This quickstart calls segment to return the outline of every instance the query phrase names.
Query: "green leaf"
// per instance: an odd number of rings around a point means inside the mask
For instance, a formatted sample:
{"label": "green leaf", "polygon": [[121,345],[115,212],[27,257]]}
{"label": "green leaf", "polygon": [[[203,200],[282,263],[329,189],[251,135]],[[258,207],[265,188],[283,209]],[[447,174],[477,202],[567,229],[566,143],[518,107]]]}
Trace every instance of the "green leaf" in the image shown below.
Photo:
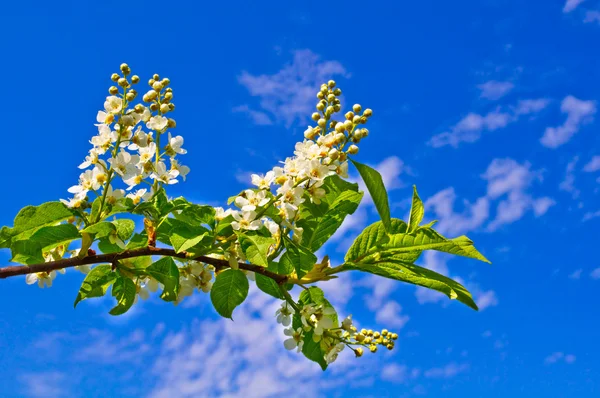
{"label": "green leaf", "polygon": [[451,299],[455,299],[476,310],[478,309],[471,295],[467,289],[459,283],[445,276],[425,268],[409,263],[398,261],[393,262],[389,261],[383,261],[378,263],[368,264],[345,264],[342,270],[356,270],[370,273],[435,290],[443,293]]}
{"label": "green leaf", "polygon": [[37,242],[29,240],[18,240],[12,243],[11,248],[12,257],[10,261],[17,263],[29,265],[43,263],[45,262],[42,252],[42,246]]}
{"label": "green leaf", "polygon": [[80,232],[86,233],[94,236],[94,239],[100,239],[109,236],[117,231],[117,226],[111,222],[103,221],[92,225],[85,228]]}
{"label": "green leaf", "polygon": [[410,233],[416,231],[420,224],[423,218],[424,214],[424,207],[422,202],[417,192],[416,186],[413,186],[413,194],[411,210],[408,225],[408,232]]}
{"label": "green leaf", "polygon": [[77,239],[81,238],[79,231],[75,225],[67,223],[54,226],[46,226],[37,230],[28,240],[36,242],[44,249],[52,248],[71,241]]}
{"label": "green leaf", "polygon": [[74,304],[75,308],[79,302],[85,299],[104,296],[110,285],[114,283],[117,278],[117,274],[111,270],[111,265],[99,265],[95,267],[88,273],[83,281]]}
{"label": "green leaf", "polygon": [[133,220],[129,219],[118,219],[111,222],[116,227],[117,235],[122,241],[125,241],[131,237],[135,229],[135,224]]}
{"label": "green leaf", "polygon": [[312,269],[318,258],[309,250],[297,244],[293,241],[286,237],[285,236],[283,243],[286,251],[282,256],[280,260],[280,264],[283,263],[285,267],[288,264],[292,264],[298,277],[301,278]]}
{"label": "green leaf", "polygon": [[289,275],[295,270],[293,264],[289,258],[284,255],[279,261],[270,261],[268,268],[269,270],[276,273],[280,275]]}
{"label": "green leaf", "polygon": [[199,226],[192,226],[189,224],[182,222],[174,224],[175,220],[170,223],[174,226],[170,231],[170,240],[173,247],[177,253],[188,250],[202,242],[209,232],[206,228]]}
{"label": "green leaf", "polygon": [[114,316],[123,314],[127,312],[131,307],[135,301],[135,298],[137,293],[136,284],[130,279],[119,274],[114,284],[112,290],[112,294],[117,300],[117,305],[108,312]]}
{"label": "green leaf", "polygon": [[[299,297],[299,305],[303,306],[310,303],[318,305],[322,305],[324,307],[334,308],[328,300],[324,296],[324,292],[319,288],[315,286],[314,286],[302,291]],[[337,313],[329,317],[333,318],[334,324],[334,328],[339,326],[338,321]]]}
{"label": "green leaf", "polygon": [[490,263],[483,255],[476,250],[471,240],[465,236],[461,236],[453,239],[447,239],[433,229],[420,227],[414,234],[394,234],[390,235],[390,241],[384,245],[385,251],[396,253],[403,253],[427,250],[435,250],[461,256],[477,259],[485,262]]}
{"label": "green leaf", "polygon": [[13,228],[3,227],[0,233],[0,248],[9,248],[11,240],[21,240],[26,239],[34,233],[38,229],[44,226],[57,223],[66,219],[74,215],[73,211],[60,202],[48,202],[38,206],[27,206],[20,210],[15,219]]}
{"label": "green leaf", "polygon": [[388,195],[381,176],[378,171],[368,166],[350,159],[350,160],[359,172],[369,192],[381,218],[386,231],[390,231],[391,227],[389,203],[388,202]]}
{"label": "green leaf", "polygon": [[298,212],[299,218],[297,225],[303,228],[302,245],[314,252],[320,248],[335,232],[341,225],[346,217],[354,212],[358,206],[363,196],[362,192],[358,192],[358,185],[349,183],[334,175],[325,179],[322,187],[326,192],[326,197],[322,199],[321,203],[317,205],[308,199],[301,205]]}
{"label": "green leaf", "polygon": [[305,333],[303,341],[302,352],[306,358],[318,363],[323,371],[327,369],[327,364],[325,360],[325,353],[322,349],[320,342],[315,342],[313,339],[313,332],[312,331]]}
{"label": "green leaf", "polygon": [[210,293],[211,300],[216,310],[221,316],[232,319],[232,311],[245,300],[248,294],[249,284],[246,276],[243,271],[232,269],[228,269],[217,274],[217,276]]}
{"label": "green leaf", "polygon": [[268,267],[268,251],[270,246],[275,244],[275,240],[271,237],[262,236],[257,231],[246,231],[245,233],[237,232],[240,245],[248,261],[253,264],[259,265],[264,267]]}
{"label": "green leaf", "polygon": [[278,284],[272,279],[268,277],[261,274],[255,273],[256,283],[257,287],[264,292],[276,298],[281,299],[285,299],[280,289]]}
{"label": "green leaf", "polygon": [[179,269],[174,261],[171,257],[163,257],[146,268],[146,273],[165,286],[160,297],[165,301],[176,301],[180,289],[179,278]]}
{"label": "green leaf", "polygon": [[205,224],[213,227],[215,222],[215,210],[212,206],[192,204],[190,202],[188,205],[181,209],[179,213],[174,213],[175,217],[179,219],[187,222],[194,225],[200,225]]}
{"label": "green leaf", "polygon": [[[388,242],[389,238],[382,221],[377,221],[364,229],[355,240],[345,256],[345,262],[356,262],[361,260],[365,257],[373,252],[373,250]],[[391,227],[390,230],[393,233],[405,233],[407,229],[406,223],[402,220],[394,218],[390,220]]]}

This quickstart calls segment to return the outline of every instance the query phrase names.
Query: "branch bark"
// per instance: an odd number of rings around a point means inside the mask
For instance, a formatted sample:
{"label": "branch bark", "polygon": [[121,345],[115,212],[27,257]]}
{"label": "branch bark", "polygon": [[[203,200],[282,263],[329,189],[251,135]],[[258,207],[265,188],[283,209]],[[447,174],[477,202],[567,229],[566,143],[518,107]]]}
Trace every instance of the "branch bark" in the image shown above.
{"label": "branch bark", "polygon": [[[148,246],[143,248],[128,250],[122,252],[87,256],[82,258],[77,257],[39,264],[32,265],[8,266],[0,268],[0,279],[3,279],[14,276],[42,272],[50,272],[55,270],[83,265],[106,263],[110,264],[123,259],[153,255],[166,256],[190,260],[194,260],[213,265],[218,270],[226,268],[230,268],[229,261],[205,256],[189,257],[189,254],[185,252],[176,252],[172,249]],[[272,279],[280,285],[284,283],[288,280],[287,276],[274,273],[261,266],[253,264],[242,263],[238,263],[240,269],[254,272],[268,277]]]}

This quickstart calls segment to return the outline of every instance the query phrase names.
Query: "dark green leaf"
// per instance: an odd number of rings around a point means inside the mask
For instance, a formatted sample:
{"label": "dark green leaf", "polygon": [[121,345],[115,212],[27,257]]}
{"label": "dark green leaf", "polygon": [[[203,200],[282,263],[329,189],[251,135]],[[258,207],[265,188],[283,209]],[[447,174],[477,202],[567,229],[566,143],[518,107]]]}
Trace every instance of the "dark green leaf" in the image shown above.
{"label": "dark green leaf", "polygon": [[389,203],[388,202],[388,195],[381,176],[378,171],[366,165],[357,162],[353,160],[350,160],[359,172],[369,192],[381,218],[386,231],[390,231],[391,227]]}
{"label": "dark green leaf", "polygon": [[275,240],[273,238],[261,235],[255,231],[246,231],[245,233],[239,232],[237,233],[240,245],[248,261],[253,264],[259,265],[264,267],[268,267],[268,251],[270,246],[275,244]]}
{"label": "dark green leaf", "polygon": [[146,268],[146,272],[152,277],[165,286],[164,287],[161,297],[164,301],[176,301],[179,291],[180,286],[179,281],[179,269],[174,261],[171,257],[163,257]]}
{"label": "dark green leaf", "polygon": [[86,276],[81,286],[73,307],[76,307],[79,302],[87,298],[100,297],[104,296],[110,285],[114,283],[117,277],[116,273],[111,271],[111,265],[98,265],[91,270]]}
{"label": "dark green leaf", "polygon": [[[377,221],[364,229],[362,233],[357,237],[346,254],[345,259],[346,262],[356,262],[361,260],[370,254],[380,246],[389,241],[388,235],[381,221]],[[405,233],[407,229],[407,226],[405,222],[395,218],[390,221],[392,233]]]}
{"label": "dark green leaf", "polygon": [[327,369],[327,364],[325,360],[325,353],[322,349],[320,342],[314,342],[313,337],[313,332],[312,331],[305,333],[303,341],[302,352],[307,358],[319,364],[323,371]]}
{"label": "dark green leaf", "polygon": [[112,315],[120,315],[126,313],[131,307],[135,301],[135,298],[137,293],[136,284],[130,279],[119,274],[114,284],[112,290],[112,294],[117,300],[117,305],[108,312]]}
{"label": "dark green leaf", "polygon": [[281,299],[285,299],[280,289],[278,284],[272,279],[268,277],[261,274],[255,273],[256,283],[257,287],[264,292],[276,298]]}
{"label": "dark green leaf", "polygon": [[297,244],[288,238],[286,237],[283,242],[286,250],[279,261],[285,265],[292,264],[298,277],[301,278],[312,269],[318,258],[309,250]]}

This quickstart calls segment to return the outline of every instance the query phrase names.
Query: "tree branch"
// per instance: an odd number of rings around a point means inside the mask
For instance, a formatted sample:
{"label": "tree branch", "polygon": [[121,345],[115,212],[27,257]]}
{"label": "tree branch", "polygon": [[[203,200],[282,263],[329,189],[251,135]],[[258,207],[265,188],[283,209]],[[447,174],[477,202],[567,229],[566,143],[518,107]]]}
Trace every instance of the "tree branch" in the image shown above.
{"label": "tree branch", "polygon": [[[87,256],[82,258],[77,257],[55,261],[32,265],[8,266],[0,268],[0,279],[4,279],[13,276],[42,272],[49,272],[60,269],[83,265],[103,263],[107,263],[111,264],[119,260],[130,258],[153,255],[166,256],[190,260],[194,260],[213,265],[217,270],[226,268],[230,268],[229,261],[205,256],[189,257],[189,253],[183,251],[178,253],[171,249],[148,246],[143,248],[128,250],[122,252]],[[257,273],[269,277],[281,285],[288,280],[287,276],[278,274],[270,271],[263,267],[254,264],[238,263],[240,269]]]}

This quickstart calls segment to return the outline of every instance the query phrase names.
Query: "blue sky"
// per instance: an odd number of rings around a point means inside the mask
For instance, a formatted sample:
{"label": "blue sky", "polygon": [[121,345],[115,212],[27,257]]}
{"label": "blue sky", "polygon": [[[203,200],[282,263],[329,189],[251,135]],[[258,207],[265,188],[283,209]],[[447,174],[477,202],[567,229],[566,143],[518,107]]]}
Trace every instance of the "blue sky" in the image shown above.
{"label": "blue sky", "polygon": [[[23,276],[0,281],[0,395],[8,397],[109,396],[267,396],[286,393],[295,396],[591,397],[600,395],[600,346],[598,342],[600,263],[596,254],[600,216],[599,68],[600,2],[591,0],[532,1],[487,0],[456,2],[348,2],[332,5],[321,2],[198,3],[186,2],[13,2],[3,7],[2,75],[4,145],[0,146],[0,164],[4,169],[0,224],[10,225],[15,214],[25,205],[66,198],[95,131],[95,116],[103,103],[110,75],[125,61],[144,79],[154,72],[171,78],[177,106],[174,116],[189,153],[182,159],[192,170],[186,182],[173,186],[170,194],[216,205],[248,185],[250,172],[264,172],[289,155],[308,124],[315,91],[324,80],[334,78],[342,89],[347,106],[357,102],[375,111],[358,159],[379,168],[389,189],[394,217],[406,217],[413,183],[427,204],[426,218],[440,220],[439,230],[449,236],[468,234],[493,265],[428,254],[421,263],[460,280],[473,291],[481,312],[401,283],[355,274],[322,285],[341,314],[351,314],[362,326],[394,328],[400,336],[396,350],[356,359],[347,354],[323,374],[315,364],[284,350],[282,330],[273,317],[277,303],[252,289],[249,298],[235,313],[235,322],[218,318],[205,294],[177,308],[151,298],[120,319],[107,315],[111,300],[88,300],[73,311],[72,303],[83,276],[75,271],[57,277],[51,290],[26,285]],[[373,205],[365,202],[321,253],[340,259],[355,235],[377,217]],[[1,265],[8,265],[9,252],[0,252]]]}

